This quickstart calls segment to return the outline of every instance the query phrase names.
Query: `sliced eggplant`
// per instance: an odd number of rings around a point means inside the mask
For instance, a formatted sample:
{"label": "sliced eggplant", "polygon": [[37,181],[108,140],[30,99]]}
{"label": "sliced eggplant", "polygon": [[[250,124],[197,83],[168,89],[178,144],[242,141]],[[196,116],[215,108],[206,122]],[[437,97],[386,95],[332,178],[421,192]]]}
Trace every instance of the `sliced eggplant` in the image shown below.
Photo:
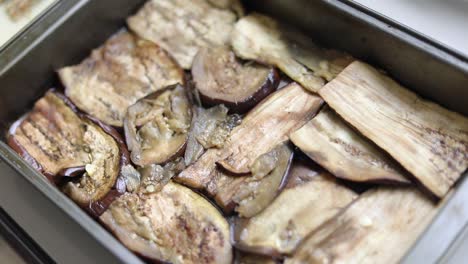
{"label": "sliced eggplant", "polygon": [[431,221],[438,209],[434,204],[415,189],[405,188],[382,188],[370,190],[362,195],[340,214],[320,227],[317,231],[312,233],[301,245],[291,258],[284,262],[288,264],[299,263],[398,263]]}
{"label": "sliced eggplant", "polygon": [[400,165],[397,163],[371,142],[356,132],[337,115],[334,111],[325,106],[316,117],[296,132],[292,133],[290,138],[294,144],[313,160],[329,171],[337,177],[348,180],[358,182],[386,183],[395,184],[393,183],[406,184],[410,183]]}
{"label": "sliced eggplant", "polygon": [[133,105],[129,107],[124,122],[124,127],[127,145],[131,153],[131,160],[136,164],[140,166],[145,166],[153,164],[162,164],[167,162],[182,154],[187,140],[191,121],[191,111],[187,96],[184,87],[180,85],[174,85],[149,95],[139,100]]}
{"label": "sliced eggplant", "polygon": [[241,120],[240,116],[236,114],[232,115],[228,115],[228,109],[223,105],[218,105],[208,109],[200,107],[195,107],[192,123],[187,142],[187,145],[185,153],[185,161],[187,166],[193,163],[203,154],[205,149],[214,148],[222,148],[226,140],[233,128],[240,124]]}
{"label": "sliced eggplant", "polygon": [[120,127],[123,125],[123,120],[128,107],[144,96],[170,85],[184,82],[184,74],[182,70],[163,50],[153,43],[141,39],[125,31],[121,31],[112,37],[102,46],[91,53],[90,57],[86,59],[79,65],[59,69],[59,76],[65,87],[65,93],[80,109],[109,125]]}
{"label": "sliced eggplant", "polygon": [[214,6],[207,0],[150,0],[139,10],[137,14],[128,18],[127,21],[129,28],[143,38],[154,42],[169,52],[184,69],[190,69],[194,58],[201,47],[226,46],[229,44],[230,35],[237,17],[235,13],[228,9],[221,9]]}
{"label": "sliced eggplant", "polygon": [[79,116],[72,107],[68,106],[62,95],[49,90],[44,97],[37,101],[32,111],[13,125],[8,138],[9,145],[29,161],[33,161],[38,169],[53,182],[60,183],[63,176],[72,176],[73,180],[63,185],[63,191],[82,207],[87,207],[105,198],[110,191],[116,187],[122,161],[122,151],[117,140],[110,135],[99,125],[84,116]]}
{"label": "sliced eggplant", "polygon": [[309,93],[296,83],[292,83],[286,87],[274,93],[264,100],[248,113],[240,125],[233,130],[221,153],[221,159],[216,163],[231,173],[240,175],[245,174],[249,174],[254,161],[261,155],[270,151],[280,143],[286,141],[290,133],[301,127],[315,115],[323,103],[322,99]]}
{"label": "sliced eggplant", "polygon": [[145,194],[159,192],[174,176],[178,174],[185,169],[184,159],[179,158],[174,161],[168,163],[163,166],[158,165],[154,164],[149,165],[140,169],[141,177],[141,181],[138,190],[139,193]]}
{"label": "sliced eggplant", "polygon": [[444,197],[449,190],[461,175],[468,168],[468,119],[460,114],[445,109],[440,106],[425,100],[401,86],[393,80],[370,66],[362,62],[354,62],[349,66],[334,80],[318,92],[335,111],[364,135],[390,154],[394,158],[407,170],[412,173],[423,186],[438,198]]}
{"label": "sliced eggplant", "polygon": [[336,182],[331,175],[321,169],[299,162],[294,163],[287,186],[271,204],[259,214],[251,218],[236,218],[233,222],[233,234],[236,247],[249,251],[279,257],[284,254],[291,254],[299,244],[308,234],[333,217],[343,208],[353,201],[357,196],[354,192]]}
{"label": "sliced eggplant", "polygon": [[170,181],[161,191],[142,196],[128,193],[118,198],[100,218],[101,222],[128,248],[140,255],[155,262],[186,263],[232,263],[232,248],[229,241],[230,237],[229,225],[222,215],[204,198],[187,188]]}
{"label": "sliced eggplant", "polygon": [[249,217],[257,214],[270,204],[284,186],[289,174],[289,169],[293,155],[291,148],[286,144],[281,144],[269,152],[261,156],[255,163],[253,174],[248,176],[232,176],[226,173],[222,170],[216,168],[215,162],[218,157],[219,150],[213,149],[208,150],[197,162],[178,175],[175,179],[180,182],[193,188],[201,190],[213,198],[218,205],[222,208],[225,213],[230,214],[235,210],[244,216]]}
{"label": "sliced eggplant", "polygon": [[293,29],[280,24],[271,18],[260,14],[253,13],[240,19],[235,25],[231,39],[231,44],[236,54],[243,59],[249,59],[276,66],[293,79],[311,91],[316,92],[325,84],[325,80],[329,81],[333,78],[352,61],[352,58],[346,54],[335,51],[323,49],[315,46],[314,42],[303,34]]}
{"label": "sliced eggplant", "polygon": [[[255,161],[252,167],[252,177],[247,177],[238,190],[231,199],[237,204],[235,211],[239,213],[240,216],[249,218],[261,212],[264,208],[268,207],[284,186],[287,181],[289,169],[293,156],[293,150],[286,144],[282,144],[270,152],[262,155]],[[222,197],[225,192],[219,192],[216,196]]]}
{"label": "sliced eggplant", "polygon": [[210,106],[220,104],[226,105],[232,112],[241,113],[245,113],[253,107],[276,89],[279,83],[279,76],[277,72],[274,68],[270,68],[257,64],[247,63],[243,64],[236,58],[234,53],[225,47],[217,47],[213,48],[201,48],[193,61],[192,72],[193,79],[202,99],[203,103]]}

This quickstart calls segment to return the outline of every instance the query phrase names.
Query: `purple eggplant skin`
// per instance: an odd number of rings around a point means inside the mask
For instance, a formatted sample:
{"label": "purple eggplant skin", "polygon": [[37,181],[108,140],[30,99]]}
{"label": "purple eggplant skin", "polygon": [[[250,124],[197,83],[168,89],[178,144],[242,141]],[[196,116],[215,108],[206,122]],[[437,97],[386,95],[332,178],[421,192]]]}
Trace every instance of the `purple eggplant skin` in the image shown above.
{"label": "purple eggplant skin", "polygon": [[[37,171],[42,174],[55,186],[60,186],[67,181],[69,181],[82,176],[85,171],[85,166],[80,166],[62,169],[57,174],[53,175],[45,171],[36,159],[30,155],[27,151],[13,136],[16,130],[19,126],[27,117],[27,114],[12,124],[7,135],[7,144],[15,151],[28,163]],[[127,148],[125,142],[115,128],[105,124],[93,117],[82,112],[64,95],[55,89],[52,89],[48,91],[51,92],[59,98],[82,120],[88,120],[92,122],[113,138],[119,147],[120,163],[120,169],[124,166],[130,163],[129,153]],[[93,202],[88,205],[83,207],[92,217],[97,217],[104,212],[107,208],[115,199],[126,191],[125,182],[119,174],[113,187],[108,194],[98,201]]]}
{"label": "purple eggplant skin", "polygon": [[206,96],[202,93],[200,93],[200,97],[205,107],[209,107],[221,104],[223,104],[230,109],[229,113],[244,114],[257,105],[261,101],[276,90],[280,83],[280,80],[278,72],[275,68],[271,68],[271,69],[265,81],[257,91],[251,96],[246,98],[242,101],[234,102],[226,100],[216,99]]}
{"label": "purple eggplant skin", "polygon": [[273,67],[248,61],[246,62],[239,60],[231,50],[225,47],[217,47],[213,48],[201,48],[194,59],[191,72],[196,90],[200,93],[200,98],[204,105],[209,107],[216,105],[223,104],[230,109],[230,113],[242,114],[247,112],[263,99],[276,90],[280,82],[279,72]]}

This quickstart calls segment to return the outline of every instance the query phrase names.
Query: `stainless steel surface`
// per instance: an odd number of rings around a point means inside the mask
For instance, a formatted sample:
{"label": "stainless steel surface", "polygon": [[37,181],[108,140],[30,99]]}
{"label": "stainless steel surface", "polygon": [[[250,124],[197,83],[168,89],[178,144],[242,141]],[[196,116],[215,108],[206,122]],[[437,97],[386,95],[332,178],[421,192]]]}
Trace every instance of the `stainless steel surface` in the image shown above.
{"label": "stainless steel surface", "polygon": [[[274,0],[268,1],[246,1],[250,8],[266,12],[295,25],[307,32],[322,45],[346,50],[355,56],[386,70],[395,78],[421,95],[434,100],[451,109],[468,114],[467,97],[468,69],[467,58],[393,23],[343,1],[335,0],[318,1],[296,0],[290,1]],[[64,0],[36,25],[32,27],[20,38],[1,52],[0,67],[0,129],[6,129],[11,121],[20,116],[49,86],[58,85],[53,71],[58,68],[78,62],[124,24],[124,18],[135,11],[144,1],[106,0],[97,1],[83,0]],[[31,168],[4,144],[0,141],[0,155],[5,162],[0,164],[0,172],[5,182],[0,187],[0,204],[58,263],[114,263],[118,262],[139,263],[138,259],[73,203]],[[468,183],[462,182],[433,224],[409,254],[407,261],[435,262],[440,259],[448,247],[455,242],[467,219],[468,208],[460,202],[466,198],[464,193],[468,193]]]}

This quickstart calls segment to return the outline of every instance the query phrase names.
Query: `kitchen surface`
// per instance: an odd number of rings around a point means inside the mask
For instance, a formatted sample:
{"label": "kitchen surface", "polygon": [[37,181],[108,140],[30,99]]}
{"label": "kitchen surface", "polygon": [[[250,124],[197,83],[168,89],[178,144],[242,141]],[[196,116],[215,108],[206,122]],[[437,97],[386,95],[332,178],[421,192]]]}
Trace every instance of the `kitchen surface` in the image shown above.
{"label": "kitchen surface", "polygon": [[0,1],[0,47],[17,34],[20,30],[24,28],[28,25],[37,17],[42,13],[57,0],[34,0],[30,2],[33,4],[17,17],[11,17],[7,11],[10,7],[9,6],[9,1]]}
{"label": "kitchen surface", "polygon": [[[465,33],[468,26],[468,0],[388,0],[384,1],[378,0],[353,0],[355,2],[374,10],[383,15],[397,21],[446,46],[467,57],[468,59],[468,34]],[[16,35],[20,31],[29,25],[32,21],[49,7],[59,0],[38,0],[31,10],[14,22],[7,14],[5,9],[6,3],[0,0],[0,48]],[[468,228],[464,228],[463,232],[457,239],[457,246],[452,246],[449,252],[451,254],[441,259],[441,263],[464,263],[468,257]],[[0,263],[9,263],[13,264],[26,263],[4,239],[0,235]]]}

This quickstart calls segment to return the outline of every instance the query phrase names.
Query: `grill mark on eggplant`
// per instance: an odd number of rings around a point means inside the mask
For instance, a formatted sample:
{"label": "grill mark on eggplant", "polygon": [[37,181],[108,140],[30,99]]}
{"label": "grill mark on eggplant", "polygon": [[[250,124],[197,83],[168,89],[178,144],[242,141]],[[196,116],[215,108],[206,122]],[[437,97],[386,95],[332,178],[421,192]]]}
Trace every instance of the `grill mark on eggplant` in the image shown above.
{"label": "grill mark on eggplant", "polygon": [[[60,158],[59,157],[52,149],[52,151],[45,149],[39,141],[35,139],[34,135],[31,134],[22,126],[19,127],[20,130],[32,144],[37,146],[41,151],[43,153],[52,160],[56,161]],[[30,122],[27,123],[30,124]]]}

